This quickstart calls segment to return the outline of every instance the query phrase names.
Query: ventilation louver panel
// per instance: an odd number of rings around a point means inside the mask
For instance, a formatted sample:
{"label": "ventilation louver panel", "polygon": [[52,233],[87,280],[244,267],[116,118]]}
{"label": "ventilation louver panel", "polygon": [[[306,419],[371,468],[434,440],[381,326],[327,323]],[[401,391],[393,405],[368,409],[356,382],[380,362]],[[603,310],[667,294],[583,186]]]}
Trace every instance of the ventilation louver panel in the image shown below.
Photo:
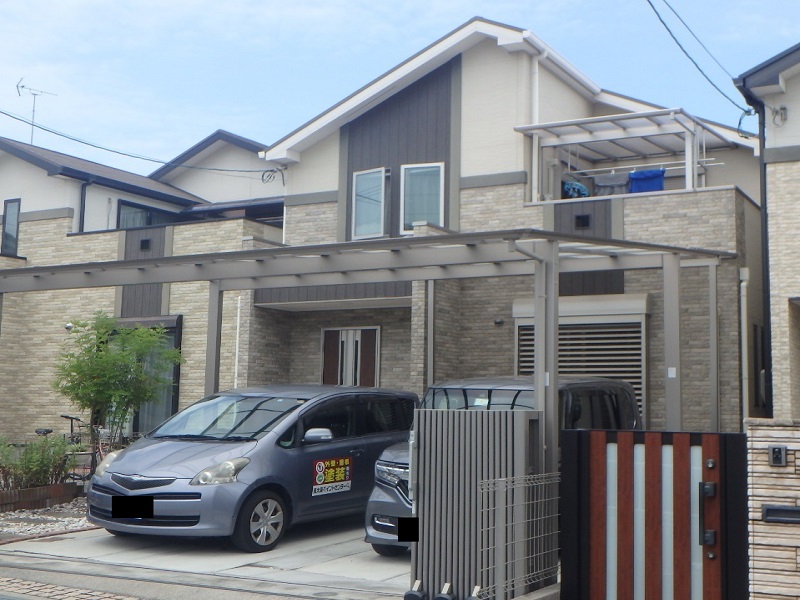
{"label": "ventilation louver panel", "polygon": [[[571,375],[589,375],[607,377],[626,381],[634,387],[640,410],[644,409],[645,348],[641,322],[627,323],[597,324],[561,324],[559,328],[559,374],[564,376]],[[518,330],[518,360],[517,369],[519,375],[534,375],[534,361],[535,333],[533,325],[519,325]]]}

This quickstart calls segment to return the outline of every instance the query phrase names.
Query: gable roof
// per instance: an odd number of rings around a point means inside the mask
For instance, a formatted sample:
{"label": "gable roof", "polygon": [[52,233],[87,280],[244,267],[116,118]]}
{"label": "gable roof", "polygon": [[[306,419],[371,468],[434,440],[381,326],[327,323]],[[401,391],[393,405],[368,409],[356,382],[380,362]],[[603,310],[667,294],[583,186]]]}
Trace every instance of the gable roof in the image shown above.
{"label": "gable roof", "polygon": [[222,144],[232,145],[253,153],[257,153],[265,150],[268,146],[224,130],[219,129],[150,174],[149,177],[156,180],[160,180],[168,174],[195,158],[200,159],[204,155],[213,151]]}
{"label": "gable roof", "polygon": [[540,61],[566,83],[588,98],[594,98],[602,91],[599,87],[543,42],[530,31],[475,17],[352,94],[337,104],[276,142],[261,155],[265,160],[281,163],[298,162],[300,153],[392,95],[403,89],[470,48],[487,39],[495,39],[498,45],[509,51],[521,51],[540,57]]}
{"label": "gable roof", "polygon": [[785,79],[800,72],[800,44],[797,44],[740,75],[733,82],[746,97],[751,96],[762,97],[768,94],[785,91]]}
{"label": "gable roof", "polygon": [[65,154],[9,139],[0,137],[0,150],[44,170],[51,176],[61,176],[104,186],[109,188],[158,200],[181,206],[189,206],[208,203],[207,201],[177,188],[143,176]]}

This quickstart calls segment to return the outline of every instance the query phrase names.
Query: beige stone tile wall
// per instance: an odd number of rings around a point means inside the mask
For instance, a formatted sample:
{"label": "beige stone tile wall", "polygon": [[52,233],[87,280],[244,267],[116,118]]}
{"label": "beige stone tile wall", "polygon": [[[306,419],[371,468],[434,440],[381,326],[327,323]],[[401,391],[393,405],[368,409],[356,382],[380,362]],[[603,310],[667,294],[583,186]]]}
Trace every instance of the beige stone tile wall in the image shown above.
{"label": "beige stone tile wall", "polygon": [[[68,432],[69,424],[60,414],[79,414],[67,398],[57,393],[51,386],[63,342],[69,338],[63,324],[76,320],[90,320],[98,309],[114,315],[116,290],[111,287],[4,294],[0,327],[0,399],[3,405],[4,418],[0,420],[0,435],[14,441],[24,441],[35,438],[34,429],[44,427],[59,432]],[[114,260],[118,257],[119,233],[111,232],[93,235],[67,236],[72,224],[72,218],[20,222],[19,253],[28,260],[5,259],[3,267],[35,266],[81,262]]]}
{"label": "beige stone tile wall", "polygon": [[800,184],[800,162],[770,164],[766,167],[769,194],[769,232],[770,294],[772,331],[773,386],[774,398],[774,418],[800,420],[800,353],[791,332],[797,323],[793,317],[795,309],[789,300],[800,295],[800,264],[796,252],[796,241],[800,225],[800,213],[797,209],[797,191]]}
{"label": "beige stone tile wall", "polygon": [[[183,322],[181,348],[185,363],[181,366],[178,407],[182,408],[205,395],[205,367],[208,325],[209,284],[204,282],[171,283],[167,313],[183,315]],[[244,219],[184,224],[173,228],[173,255],[196,254],[244,250],[243,244],[252,247],[260,235],[262,225]],[[242,355],[246,355],[249,343],[247,333],[242,330],[241,323],[250,320],[252,313],[252,293],[245,291],[228,291],[223,294],[219,378],[219,389],[226,389],[234,386],[237,331],[237,314],[240,319],[238,334],[240,345],[240,360],[239,369],[240,379],[247,371],[241,364]],[[237,309],[237,300],[241,296],[241,314]],[[244,386],[246,377],[238,382]]]}
{"label": "beige stone tile wall", "polygon": [[526,185],[522,184],[466,189],[461,191],[460,198],[460,228],[452,227],[463,232],[472,232],[527,228],[535,228],[539,229],[543,227],[543,212],[541,206],[525,204]]}
{"label": "beige stone tile wall", "polygon": [[334,202],[322,203],[285,207],[284,220],[285,243],[289,245],[306,245],[335,243],[337,239],[338,204]]}
{"label": "beige stone tile wall", "polygon": [[[800,524],[765,523],[762,518],[762,508],[764,504],[800,507],[800,463],[797,458],[800,447],[800,424],[796,421],[755,419],[748,421],[748,475],[749,497],[750,553],[750,598],[754,600],[796,600],[800,594]],[[774,467],[769,465],[768,449],[770,445],[786,446],[788,451],[787,467]]]}

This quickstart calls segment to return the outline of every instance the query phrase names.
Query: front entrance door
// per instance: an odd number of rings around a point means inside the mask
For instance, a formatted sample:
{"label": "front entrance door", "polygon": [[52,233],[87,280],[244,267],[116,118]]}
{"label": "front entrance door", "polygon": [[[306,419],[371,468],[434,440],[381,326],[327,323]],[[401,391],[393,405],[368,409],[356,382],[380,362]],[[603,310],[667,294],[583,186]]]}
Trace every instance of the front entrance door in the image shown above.
{"label": "front entrance door", "polygon": [[378,328],[348,328],[344,329],[328,329],[323,331],[323,348],[322,383],[337,385],[356,385],[374,387],[378,385],[378,344],[379,332]]}

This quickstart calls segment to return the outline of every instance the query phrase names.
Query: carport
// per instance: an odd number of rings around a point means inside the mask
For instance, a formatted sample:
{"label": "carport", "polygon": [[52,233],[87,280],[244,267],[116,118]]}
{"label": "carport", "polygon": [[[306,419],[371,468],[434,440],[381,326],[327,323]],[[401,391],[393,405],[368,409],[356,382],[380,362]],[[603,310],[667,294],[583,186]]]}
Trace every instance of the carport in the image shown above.
{"label": "carport", "polygon": [[[9,269],[0,271],[0,299],[4,293],[199,281],[208,281],[209,302],[205,386],[207,394],[218,390],[222,304],[224,291],[378,282],[429,281],[448,279],[535,275],[533,283],[536,334],[534,380],[538,397],[546,399],[546,447],[552,448],[556,432],[559,272],[648,269],[661,269],[664,298],[666,429],[681,431],[680,270],[683,266],[707,268],[711,348],[710,399],[713,423],[718,423],[717,322],[717,268],[721,260],[735,256],[730,253],[615,240],[565,236],[530,228],[480,233],[458,233],[426,237],[409,237],[319,245],[278,247],[244,251]],[[545,470],[556,471],[555,456],[548,451]]]}

